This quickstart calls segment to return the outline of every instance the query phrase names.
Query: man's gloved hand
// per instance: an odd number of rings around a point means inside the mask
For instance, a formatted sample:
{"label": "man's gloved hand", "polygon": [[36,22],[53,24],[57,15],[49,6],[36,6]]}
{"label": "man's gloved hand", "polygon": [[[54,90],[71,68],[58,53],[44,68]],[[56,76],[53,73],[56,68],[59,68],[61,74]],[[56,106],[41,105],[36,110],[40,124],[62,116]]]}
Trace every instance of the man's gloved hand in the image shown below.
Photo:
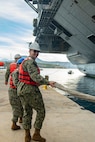
{"label": "man's gloved hand", "polygon": [[57,82],[51,81],[50,80],[49,84],[51,87],[55,87],[55,83]]}
{"label": "man's gloved hand", "polygon": [[5,85],[9,84],[7,83],[9,82],[5,82]]}

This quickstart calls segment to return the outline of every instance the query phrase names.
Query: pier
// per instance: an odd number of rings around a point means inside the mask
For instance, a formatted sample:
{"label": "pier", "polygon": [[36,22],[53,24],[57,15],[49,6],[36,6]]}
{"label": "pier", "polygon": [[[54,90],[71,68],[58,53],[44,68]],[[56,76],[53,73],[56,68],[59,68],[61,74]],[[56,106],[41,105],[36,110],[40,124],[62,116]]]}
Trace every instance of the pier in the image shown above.
{"label": "pier", "polygon": [[[87,110],[83,110],[82,107],[77,104],[65,96],[55,91],[56,90],[48,86],[47,87],[46,89],[41,86],[40,89],[42,93],[46,109],[46,117],[44,121],[42,130],[41,131],[42,136],[44,136],[45,137],[47,141],[45,142],[94,142],[95,140],[95,114]],[[5,141],[12,142],[24,142],[24,130],[21,124],[17,124],[21,126],[21,129],[16,131],[12,131],[11,128],[11,124],[12,124],[11,120],[12,116],[12,112],[11,107],[9,103],[8,96],[8,86],[5,86],[4,81],[4,72],[0,72],[0,142],[7,142]],[[34,122],[36,114],[34,110],[33,121],[31,122]],[[34,128],[32,127],[31,131],[31,135],[33,134]]]}

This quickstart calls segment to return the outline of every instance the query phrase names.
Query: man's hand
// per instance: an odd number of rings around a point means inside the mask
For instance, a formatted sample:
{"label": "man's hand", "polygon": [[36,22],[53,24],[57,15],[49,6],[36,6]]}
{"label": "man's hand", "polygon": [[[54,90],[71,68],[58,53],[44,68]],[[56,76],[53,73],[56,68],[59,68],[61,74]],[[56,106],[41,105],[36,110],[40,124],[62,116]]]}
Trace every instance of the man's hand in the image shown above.
{"label": "man's hand", "polygon": [[5,85],[9,84],[7,83],[9,82],[5,82]]}
{"label": "man's hand", "polygon": [[50,80],[49,84],[51,87],[55,87],[55,83],[57,82],[51,81]]}

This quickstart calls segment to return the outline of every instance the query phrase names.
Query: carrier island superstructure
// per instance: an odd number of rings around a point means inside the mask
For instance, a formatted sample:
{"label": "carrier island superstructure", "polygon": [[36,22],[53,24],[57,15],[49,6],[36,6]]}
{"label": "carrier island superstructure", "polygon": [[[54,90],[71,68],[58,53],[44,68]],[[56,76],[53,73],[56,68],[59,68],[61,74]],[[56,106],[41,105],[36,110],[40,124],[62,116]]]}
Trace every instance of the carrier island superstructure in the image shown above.
{"label": "carrier island superstructure", "polygon": [[42,52],[47,53],[55,53],[66,54],[71,63],[76,64],[81,71],[88,75],[94,76],[95,74],[95,0],[25,0],[26,3],[36,12],[37,12],[37,17],[33,20],[33,24],[34,28],[33,35],[36,36],[36,40],[40,45]]}

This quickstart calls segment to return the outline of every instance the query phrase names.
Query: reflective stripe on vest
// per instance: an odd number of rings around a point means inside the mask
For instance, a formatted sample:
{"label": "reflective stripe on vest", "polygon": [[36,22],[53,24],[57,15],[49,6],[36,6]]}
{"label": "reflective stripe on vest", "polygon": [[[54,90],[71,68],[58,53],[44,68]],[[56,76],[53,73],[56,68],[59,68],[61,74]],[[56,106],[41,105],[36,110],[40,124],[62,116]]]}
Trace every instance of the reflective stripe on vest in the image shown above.
{"label": "reflective stripe on vest", "polygon": [[[29,72],[24,71],[22,66],[25,61],[30,59],[28,58],[26,59],[22,62],[22,63],[19,68],[19,81],[21,82],[25,82],[23,83],[35,86],[38,86],[39,84],[31,79],[31,78],[28,73]],[[38,67],[37,65],[38,73],[40,73],[40,69]]]}
{"label": "reflective stripe on vest", "polygon": [[10,88],[16,89],[16,87],[13,83],[12,75],[10,75]]}
{"label": "reflective stripe on vest", "polygon": [[11,73],[17,68],[17,64],[15,63],[11,63],[10,66],[10,73]]}

